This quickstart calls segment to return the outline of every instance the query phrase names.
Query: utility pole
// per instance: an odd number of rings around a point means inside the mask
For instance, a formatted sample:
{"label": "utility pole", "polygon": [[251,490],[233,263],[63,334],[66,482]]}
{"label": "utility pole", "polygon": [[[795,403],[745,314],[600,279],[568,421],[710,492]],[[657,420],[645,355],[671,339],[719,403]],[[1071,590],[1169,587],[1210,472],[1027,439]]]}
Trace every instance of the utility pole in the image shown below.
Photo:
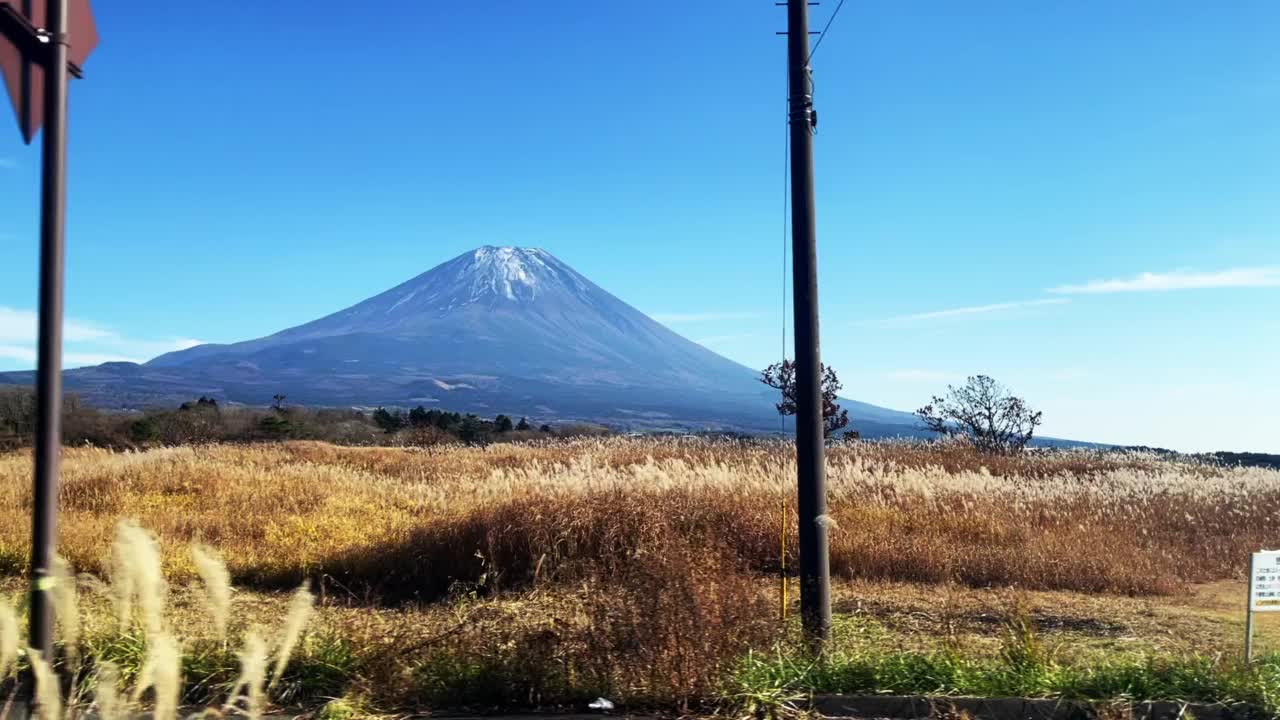
{"label": "utility pole", "polygon": [[809,64],[808,0],[787,0],[787,26],[792,226],[793,279],[796,374],[796,441],[797,445],[799,541],[802,618],[807,637],[820,650],[829,637],[831,621],[829,568],[828,521],[826,514],[825,462],[820,365],[813,157],[813,133],[815,122]]}
{"label": "utility pole", "polygon": [[61,439],[63,287],[65,235],[68,60],[67,0],[47,0],[48,62],[44,69],[44,123],[42,143],[41,227],[40,246],[39,319],[37,378],[37,415],[33,519],[32,580],[30,631],[31,646],[40,651],[46,661],[52,662],[53,655],[52,564],[57,542],[57,503]]}

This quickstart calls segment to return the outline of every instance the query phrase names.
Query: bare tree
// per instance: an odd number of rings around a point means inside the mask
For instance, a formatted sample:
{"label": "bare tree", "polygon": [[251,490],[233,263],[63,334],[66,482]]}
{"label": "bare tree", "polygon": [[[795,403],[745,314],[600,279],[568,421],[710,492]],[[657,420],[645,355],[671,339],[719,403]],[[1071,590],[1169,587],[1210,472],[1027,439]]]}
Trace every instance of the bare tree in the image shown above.
{"label": "bare tree", "polygon": [[[824,439],[849,425],[848,411],[841,408],[837,402],[837,395],[842,386],[837,377],[835,370],[822,364],[820,370],[823,404],[823,425]],[[795,364],[788,359],[780,363],[775,363],[764,370],[760,379],[762,383],[781,391],[782,399],[775,407],[780,415],[788,416],[796,414],[796,395]]]}
{"label": "bare tree", "polygon": [[960,388],[949,386],[945,397],[934,396],[931,402],[915,412],[928,430],[942,435],[968,437],[980,451],[994,453],[1020,452],[1032,439],[1035,430],[1042,422],[1042,413],[1031,409],[1024,400],[1010,394],[1005,387],[988,375],[969,376],[965,385]]}

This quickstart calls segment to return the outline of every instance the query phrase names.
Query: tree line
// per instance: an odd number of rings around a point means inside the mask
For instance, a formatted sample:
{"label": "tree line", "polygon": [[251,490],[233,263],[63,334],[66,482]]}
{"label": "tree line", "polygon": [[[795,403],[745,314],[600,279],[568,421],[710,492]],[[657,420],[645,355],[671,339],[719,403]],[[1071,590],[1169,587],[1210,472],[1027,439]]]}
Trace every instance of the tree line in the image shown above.
{"label": "tree line", "polygon": [[[63,404],[63,438],[66,445],[87,445],[120,449],[164,445],[292,440],[316,440],[347,445],[413,444],[422,446],[451,443],[483,444],[495,442],[608,434],[607,427],[583,423],[533,424],[527,419],[500,414],[491,419],[469,414],[419,406],[407,411],[382,407],[372,410],[306,407],[288,404],[284,394],[276,394],[268,407],[227,406],[207,395],[173,407],[158,407],[139,412],[105,411],[82,404],[76,396],[68,393]],[[35,395],[29,387],[0,388],[0,450],[31,445],[36,425]]]}
{"label": "tree line", "polygon": [[463,414],[433,408],[429,410],[420,405],[406,412],[397,409],[389,410],[383,407],[377,408],[372,414],[372,422],[386,434],[395,434],[405,430],[419,433],[435,431],[456,436],[459,440],[469,443],[480,443],[494,435],[503,435],[511,433],[535,433],[548,435],[554,432],[549,424],[542,424],[536,431],[524,416],[516,424],[509,415],[499,414],[492,420],[486,420],[472,414]]}

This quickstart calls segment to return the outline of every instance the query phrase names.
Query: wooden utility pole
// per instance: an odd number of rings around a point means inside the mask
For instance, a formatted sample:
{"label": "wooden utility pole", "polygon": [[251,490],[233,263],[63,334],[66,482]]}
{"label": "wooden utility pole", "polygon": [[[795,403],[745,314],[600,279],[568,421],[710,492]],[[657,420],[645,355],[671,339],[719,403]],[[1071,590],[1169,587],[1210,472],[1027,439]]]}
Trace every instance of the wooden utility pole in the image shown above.
{"label": "wooden utility pole", "polygon": [[788,68],[792,225],[793,282],[796,372],[796,423],[801,610],[806,636],[820,649],[829,637],[831,621],[829,569],[828,522],[826,515],[825,462],[820,365],[813,157],[813,134],[815,122],[809,64],[808,0],[788,0]]}

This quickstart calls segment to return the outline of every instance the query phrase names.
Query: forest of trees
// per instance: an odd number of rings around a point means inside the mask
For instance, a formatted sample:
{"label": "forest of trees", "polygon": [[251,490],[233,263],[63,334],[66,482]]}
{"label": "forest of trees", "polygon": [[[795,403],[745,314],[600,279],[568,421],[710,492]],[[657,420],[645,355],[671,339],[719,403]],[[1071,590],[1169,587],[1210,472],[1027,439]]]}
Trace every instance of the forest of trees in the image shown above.
{"label": "forest of trees", "polygon": [[499,414],[492,420],[483,419],[472,414],[465,415],[435,408],[429,410],[420,405],[405,413],[399,409],[391,410],[379,407],[370,415],[374,424],[385,433],[394,434],[406,431],[415,436],[450,435],[469,444],[482,443],[496,436],[502,436],[518,433],[523,437],[555,434],[549,424],[543,424],[535,432],[526,417],[521,417],[517,425],[509,415]]}
{"label": "forest of trees", "polygon": [[[358,445],[404,444],[421,446],[459,442],[468,444],[607,434],[609,429],[593,424],[533,424],[527,419],[500,414],[492,419],[421,406],[406,411],[381,407],[369,412],[355,409],[313,408],[290,405],[285,395],[276,394],[268,407],[222,406],[212,397],[201,397],[174,408],[156,408],[141,412],[110,412],[85,406],[72,394],[64,400],[63,435],[65,444],[120,448],[217,442],[250,442],[295,439]],[[34,395],[29,388],[0,388],[0,450],[29,445],[34,437],[36,408]]]}

